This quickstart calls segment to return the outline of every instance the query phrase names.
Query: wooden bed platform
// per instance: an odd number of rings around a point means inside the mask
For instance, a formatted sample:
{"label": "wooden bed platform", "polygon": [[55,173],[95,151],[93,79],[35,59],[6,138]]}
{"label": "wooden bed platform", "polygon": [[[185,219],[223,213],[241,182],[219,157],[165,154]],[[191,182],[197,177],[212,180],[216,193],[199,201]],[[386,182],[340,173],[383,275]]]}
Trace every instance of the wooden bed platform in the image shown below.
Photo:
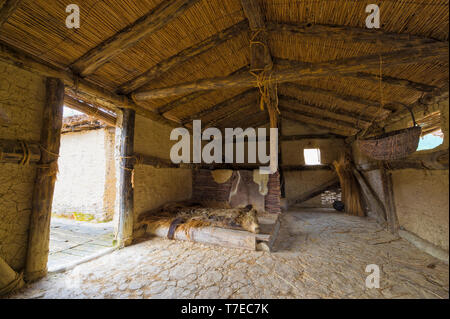
{"label": "wooden bed platform", "polygon": [[[260,233],[256,234],[246,231],[210,226],[198,228],[191,228],[188,235],[185,231],[178,230],[174,232],[174,240],[182,240],[214,245],[231,248],[236,248],[255,251],[255,250],[268,251],[272,251],[274,243],[279,233],[280,225],[279,214],[258,213],[258,220],[260,228]],[[169,226],[155,226],[147,225],[146,234],[164,238],[168,238]]]}

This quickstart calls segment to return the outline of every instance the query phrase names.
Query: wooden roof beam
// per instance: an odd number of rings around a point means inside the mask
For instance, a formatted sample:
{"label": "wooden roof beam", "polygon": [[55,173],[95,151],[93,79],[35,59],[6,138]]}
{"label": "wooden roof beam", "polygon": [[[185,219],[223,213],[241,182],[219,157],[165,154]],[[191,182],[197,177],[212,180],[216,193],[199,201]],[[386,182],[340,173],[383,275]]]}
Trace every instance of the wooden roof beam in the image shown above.
{"label": "wooden roof beam", "polygon": [[383,106],[384,110],[380,111],[380,106],[378,101],[374,101],[355,96],[339,94],[334,91],[295,83],[286,83],[281,87],[280,91],[283,91],[283,89],[290,90],[291,92],[295,92],[296,96],[302,96],[303,93],[306,92],[318,94],[330,97],[341,103],[345,103],[350,104],[362,112],[363,116],[365,115],[366,119],[371,118],[376,114],[381,117],[385,117],[389,115],[393,111],[395,111],[402,107],[397,104],[391,103],[387,103]]}
{"label": "wooden roof beam", "polygon": [[[311,63],[306,66],[288,68],[281,70],[274,70],[271,76],[271,81],[279,83],[298,81],[307,78],[316,78],[335,74],[348,73],[379,67],[379,54],[372,54],[370,55],[341,59],[319,63]],[[178,84],[168,87],[151,90],[144,92],[134,93],[133,96],[136,101],[142,101],[172,96],[176,96],[204,90],[213,90],[231,88],[257,87],[255,77],[250,74],[243,74],[233,76],[213,78]],[[430,61],[443,60],[448,59],[449,51],[448,42],[439,42],[400,50],[382,54],[384,67],[389,67],[414,63],[422,63]]]}
{"label": "wooden roof beam", "polygon": [[[231,98],[217,104],[212,107],[208,108],[196,113],[189,116],[181,120],[181,123],[184,125],[194,120],[200,119],[205,116],[226,107],[235,105],[240,102],[244,100],[248,100],[249,98],[256,97],[256,90],[252,89],[249,89]],[[256,101],[255,104],[256,106]]]}
{"label": "wooden roof beam", "polygon": [[292,36],[300,36],[303,38],[307,37],[318,39],[334,40],[348,42],[380,44],[398,49],[413,47],[438,42],[436,40],[408,34],[390,33],[381,30],[350,27],[346,26],[326,25],[308,23],[296,24],[298,25],[283,23],[271,22],[267,22],[267,31],[275,33],[286,33]]}
{"label": "wooden roof beam", "polygon": [[87,115],[91,116],[108,124],[112,126],[116,126],[117,118],[114,116],[86,103],[82,102],[67,95],[65,95],[64,99],[64,103],[66,106],[81,112]]}
{"label": "wooden roof beam", "polygon": [[5,0],[0,8],[0,30],[3,25],[13,14],[20,5],[22,2],[22,0]]}
{"label": "wooden roof beam", "polygon": [[156,32],[181,15],[200,0],[173,0],[171,1],[163,1],[155,8],[148,13],[97,46],[91,49],[71,65],[72,70],[76,73],[84,77],[94,73],[100,67],[122,52],[135,45],[145,38]]}
{"label": "wooden roof beam", "polygon": [[244,20],[226,29],[221,31],[205,40],[186,49],[160,62],[142,74],[131,80],[121,85],[118,91],[123,94],[127,94],[137,90],[145,85],[161,76],[163,73],[181,66],[185,62],[192,59],[237,36],[248,30],[248,22]]}
{"label": "wooden roof beam", "polygon": [[294,109],[288,108],[282,106],[280,107],[281,113],[281,117],[291,120],[306,124],[310,124],[316,126],[327,129],[328,130],[339,135],[347,136],[351,136],[357,134],[358,130],[355,128],[347,125],[343,125],[332,120],[318,117],[311,116],[310,114],[306,115],[302,113],[300,113]]}
{"label": "wooden roof beam", "polygon": [[323,115],[327,117],[348,123],[354,125],[359,128],[366,128],[373,124],[369,121],[361,119],[359,115],[355,113],[346,112],[339,109],[331,109],[327,107],[306,104],[294,97],[284,95],[280,95],[280,100],[283,104],[288,105],[292,108],[297,110],[300,112],[307,112],[312,114]]}
{"label": "wooden roof beam", "polygon": [[120,108],[127,108],[135,110],[137,114],[141,115],[161,124],[173,127],[180,127],[179,123],[163,118],[162,116],[140,106],[130,99],[125,96],[120,96],[105,89],[84,79],[79,79],[73,76],[71,72],[62,69],[38,58],[32,56],[22,51],[5,44],[0,41],[0,61],[15,65],[25,70],[42,76],[51,77],[62,79],[65,85],[65,93],[72,97],[81,99],[91,104],[100,106],[111,110],[116,111]]}

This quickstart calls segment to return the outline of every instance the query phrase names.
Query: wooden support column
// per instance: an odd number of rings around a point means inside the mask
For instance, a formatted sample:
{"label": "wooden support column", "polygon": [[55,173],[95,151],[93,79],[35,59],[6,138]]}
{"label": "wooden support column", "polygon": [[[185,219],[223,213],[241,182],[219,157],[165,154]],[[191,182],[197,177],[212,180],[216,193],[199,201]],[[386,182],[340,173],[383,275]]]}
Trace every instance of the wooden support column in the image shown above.
{"label": "wooden support column", "polygon": [[134,157],[134,140],[135,118],[135,110],[124,109],[123,114],[120,151],[121,160],[120,158],[121,167],[119,175],[120,181],[119,194],[120,198],[119,203],[119,226],[116,240],[120,248],[121,247],[129,246],[132,242],[133,238],[134,204],[133,173],[135,160]]}
{"label": "wooden support column", "polygon": [[380,173],[382,181],[384,195],[385,203],[385,209],[387,222],[387,226],[390,232],[394,234],[398,234],[399,227],[399,223],[397,215],[396,210],[394,199],[393,187],[392,178],[392,173],[388,171],[384,168],[380,168]]}
{"label": "wooden support column", "polygon": [[40,144],[42,150],[41,159],[38,166],[33,194],[28,246],[25,277],[27,281],[33,281],[45,276],[47,272],[47,266],[49,247],[50,221],[55,181],[58,170],[58,162],[63,113],[64,93],[64,84],[60,79],[52,78],[47,78],[46,85],[46,103],[44,110]]}

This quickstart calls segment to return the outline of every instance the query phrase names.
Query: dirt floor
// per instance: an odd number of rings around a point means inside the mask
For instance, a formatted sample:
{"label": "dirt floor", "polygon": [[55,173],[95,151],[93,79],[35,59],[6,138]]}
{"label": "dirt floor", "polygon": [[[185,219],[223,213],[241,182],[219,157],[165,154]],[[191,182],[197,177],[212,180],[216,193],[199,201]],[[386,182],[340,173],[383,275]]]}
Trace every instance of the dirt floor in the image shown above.
{"label": "dirt floor", "polygon": [[50,248],[48,264],[49,271],[57,269],[63,266],[72,264],[87,257],[97,254],[102,251],[113,246],[114,233],[113,222],[105,223],[99,223],[83,222],[69,219],[52,217],[51,221],[50,242]]}
{"label": "dirt floor", "polygon": [[[395,238],[376,224],[373,220],[343,215],[332,212],[319,212],[294,210],[283,216],[280,236],[277,241],[274,253],[245,251],[215,247],[188,242],[177,242],[164,239],[152,239],[118,251],[79,266],[65,273],[51,275],[16,294],[11,298],[449,298],[449,270],[447,265],[420,251],[404,240]],[[380,288],[366,288],[366,267],[371,263],[380,267]]]}

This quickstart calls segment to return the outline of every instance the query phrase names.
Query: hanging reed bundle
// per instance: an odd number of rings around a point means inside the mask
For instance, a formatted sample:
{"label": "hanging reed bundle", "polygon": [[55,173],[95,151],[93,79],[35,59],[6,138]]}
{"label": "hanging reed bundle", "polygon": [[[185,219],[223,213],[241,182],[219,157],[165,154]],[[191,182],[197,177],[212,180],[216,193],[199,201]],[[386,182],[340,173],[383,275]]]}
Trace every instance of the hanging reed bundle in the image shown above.
{"label": "hanging reed bundle", "polygon": [[333,164],[340,181],[342,193],[342,199],[345,206],[345,210],[348,214],[361,217],[365,216],[361,201],[361,191],[358,183],[352,172],[352,165],[350,161],[346,156],[342,156],[338,161],[334,161]]}

